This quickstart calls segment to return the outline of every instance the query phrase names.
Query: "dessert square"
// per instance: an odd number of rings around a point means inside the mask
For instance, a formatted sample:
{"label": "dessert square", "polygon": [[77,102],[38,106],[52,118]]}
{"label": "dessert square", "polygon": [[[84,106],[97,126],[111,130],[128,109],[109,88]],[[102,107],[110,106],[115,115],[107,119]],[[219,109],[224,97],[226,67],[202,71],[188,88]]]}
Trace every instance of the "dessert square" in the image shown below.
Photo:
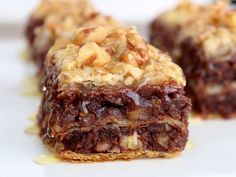
{"label": "dessert square", "polygon": [[191,108],[191,104],[190,99],[186,97],[184,92],[185,80],[181,68],[172,62],[169,56],[145,42],[134,28],[128,27],[111,28],[103,26],[89,28],[78,28],[71,39],[65,38],[58,39],[48,53],[44,68],[45,72],[45,77],[43,80],[43,99],[38,117],[38,124],[40,128],[40,135],[45,145],[52,151],[62,158],[71,161],[80,161],[84,162],[114,160],[125,160],[139,158],[172,157],[184,150],[188,137],[188,114]]}
{"label": "dessert square", "polygon": [[[189,2],[184,2],[177,7],[176,9],[168,11],[159,16],[152,24],[152,29],[151,40],[153,44],[170,52],[174,59],[175,57],[175,62],[181,66],[187,79],[187,85],[186,89],[187,93],[191,98],[193,103],[193,110],[204,118],[215,115],[225,118],[235,117],[236,113],[236,42],[235,38],[236,34],[236,11],[228,8],[227,4],[220,2],[215,4],[202,6],[193,4]],[[168,36],[166,42],[170,43],[172,46],[168,45],[164,43],[166,36]]]}

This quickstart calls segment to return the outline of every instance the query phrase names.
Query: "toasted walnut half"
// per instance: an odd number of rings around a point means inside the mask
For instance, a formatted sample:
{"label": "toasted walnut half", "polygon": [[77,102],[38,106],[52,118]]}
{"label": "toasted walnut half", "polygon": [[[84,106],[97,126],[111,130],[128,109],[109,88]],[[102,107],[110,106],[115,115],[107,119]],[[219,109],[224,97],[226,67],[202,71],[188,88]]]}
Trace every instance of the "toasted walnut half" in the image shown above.
{"label": "toasted walnut half", "polygon": [[81,28],[76,31],[72,40],[73,44],[78,45],[83,45],[89,42],[93,42],[100,43],[105,39],[108,34],[107,28],[103,27],[104,26],[100,26],[96,28]]}

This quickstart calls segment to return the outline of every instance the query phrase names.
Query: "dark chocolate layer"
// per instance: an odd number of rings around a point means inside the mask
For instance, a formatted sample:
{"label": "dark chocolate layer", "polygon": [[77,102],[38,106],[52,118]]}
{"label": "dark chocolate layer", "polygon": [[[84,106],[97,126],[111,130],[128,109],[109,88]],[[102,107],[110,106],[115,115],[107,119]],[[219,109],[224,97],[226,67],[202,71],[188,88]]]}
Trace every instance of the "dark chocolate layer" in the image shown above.
{"label": "dark chocolate layer", "polygon": [[139,137],[138,140],[137,150],[149,150],[163,152],[174,152],[183,150],[187,141],[188,135],[187,131],[182,131],[179,127],[175,127],[167,123],[152,123],[152,124],[134,127],[126,126],[122,127],[116,126],[117,127],[111,126],[100,127],[86,131],[81,131],[77,130],[67,133],[61,141],[59,136],[53,138],[47,135],[43,137],[43,141],[47,144],[51,146],[56,148],[56,151],[72,151],[78,153],[97,153],[101,152],[106,153],[111,152],[116,153],[125,152],[132,149],[127,148],[124,143],[124,141],[127,141],[126,137],[132,137],[129,143],[135,143],[131,140],[135,133]]}
{"label": "dark chocolate layer", "polygon": [[[96,145],[102,141],[106,141],[111,147],[115,146],[117,142],[120,142],[122,137],[127,135],[131,132],[137,132],[142,142],[144,149],[151,150],[155,150],[167,152],[172,152],[183,149],[187,140],[188,135],[187,126],[188,126],[187,117],[191,107],[190,100],[184,94],[184,90],[174,82],[165,83],[162,85],[148,85],[123,88],[109,86],[101,87],[76,85],[72,85],[67,89],[59,91],[58,87],[57,74],[53,68],[50,68],[42,84],[47,88],[43,96],[43,100],[39,116],[39,124],[41,131],[40,133],[45,142],[53,146],[61,144],[64,149],[81,152],[96,152]],[[164,133],[168,140],[168,147],[164,148],[156,141],[153,140]],[[110,135],[114,134],[114,142],[110,140]],[[163,125],[165,129],[158,133],[159,129],[163,129]],[[103,135],[108,138],[102,139]],[[122,147],[117,148],[122,151]]]}

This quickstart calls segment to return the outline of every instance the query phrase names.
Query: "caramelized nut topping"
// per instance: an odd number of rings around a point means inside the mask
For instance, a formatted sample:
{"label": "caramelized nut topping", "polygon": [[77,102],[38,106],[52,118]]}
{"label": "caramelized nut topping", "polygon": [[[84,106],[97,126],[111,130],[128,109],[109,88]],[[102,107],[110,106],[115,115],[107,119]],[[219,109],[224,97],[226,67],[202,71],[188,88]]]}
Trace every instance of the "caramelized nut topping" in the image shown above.
{"label": "caramelized nut topping", "polygon": [[[48,56],[48,61],[54,62],[60,71],[59,78],[61,88],[78,83],[99,85],[97,86],[106,85],[129,85],[145,83],[147,82],[155,84],[166,82],[172,80],[183,86],[185,85],[185,80],[181,69],[171,61],[168,55],[165,54],[145,42],[143,38],[139,35],[135,29],[131,27],[129,28],[114,28],[102,26],[91,28],[80,28],[76,31],[71,39],[66,45],[64,40],[59,39],[51,49]],[[62,41],[63,45],[60,45],[60,40]],[[60,49],[59,50],[60,46],[65,46]]]}

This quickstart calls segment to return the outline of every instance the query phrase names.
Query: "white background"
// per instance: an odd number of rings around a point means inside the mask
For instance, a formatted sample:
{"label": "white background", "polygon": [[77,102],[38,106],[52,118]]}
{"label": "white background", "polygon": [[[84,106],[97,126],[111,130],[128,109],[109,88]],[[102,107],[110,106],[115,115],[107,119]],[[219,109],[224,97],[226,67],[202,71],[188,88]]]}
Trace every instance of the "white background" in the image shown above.
{"label": "white background", "polygon": [[[190,139],[197,146],[193,149],[184,151],[180,157],[173,159],[165,159],[139,160],[127,162],[115,162],[84,164],[67,164],[69,163],[42,166],[34,163],[34,159],[39,155],[44,154],[45,150],[40,140],[37,136],[29,136],[24,133],[24,129],[32,123],[26,118],[36,111],[39,104],[39,98],[26,97],[22,96],[22,80],[29,75],[29,65],[23,62],[19,58],[19,53],[25,46],[24,40],[20,38],[15,39],[14,37],[1,39],[0,36],[0,141],[0,177],[101,177],[236,177],[236,120],[229,121],[213,120],[190,125]],[[174,5],[178,0],[93,0],[96,5],[102,12],[110,14],[125,22],[132,24],[137,24],[146,33],[146,26],[153,17],[164,9]],[[36,0],[0,0],[0,33],[2,28],[1,24],[23,24],[26,18],[36,3]],[[202,2],[207,2],[207,0],[198,0]],[[15,33],[19,29],[14,29]]]}
{"label": "white background", "polygon": [[[174,6],[180,0],[91,0],[96,6],[100,10],[105,13],[111,14],[116,17],[122,20],[127,20],[127,16],[131,20],[137,21],[141,19],[142,20],[150,20],[156,14],[167,7]],[[34,8],[38,1],[39,0],[0,0],[0,22],[7,22],[11,21],[18,22],[23,22],[28,15],[30,11]],[[214,0],[193,0],[196,2],[206,3],[207,2],[211,2]]]}

